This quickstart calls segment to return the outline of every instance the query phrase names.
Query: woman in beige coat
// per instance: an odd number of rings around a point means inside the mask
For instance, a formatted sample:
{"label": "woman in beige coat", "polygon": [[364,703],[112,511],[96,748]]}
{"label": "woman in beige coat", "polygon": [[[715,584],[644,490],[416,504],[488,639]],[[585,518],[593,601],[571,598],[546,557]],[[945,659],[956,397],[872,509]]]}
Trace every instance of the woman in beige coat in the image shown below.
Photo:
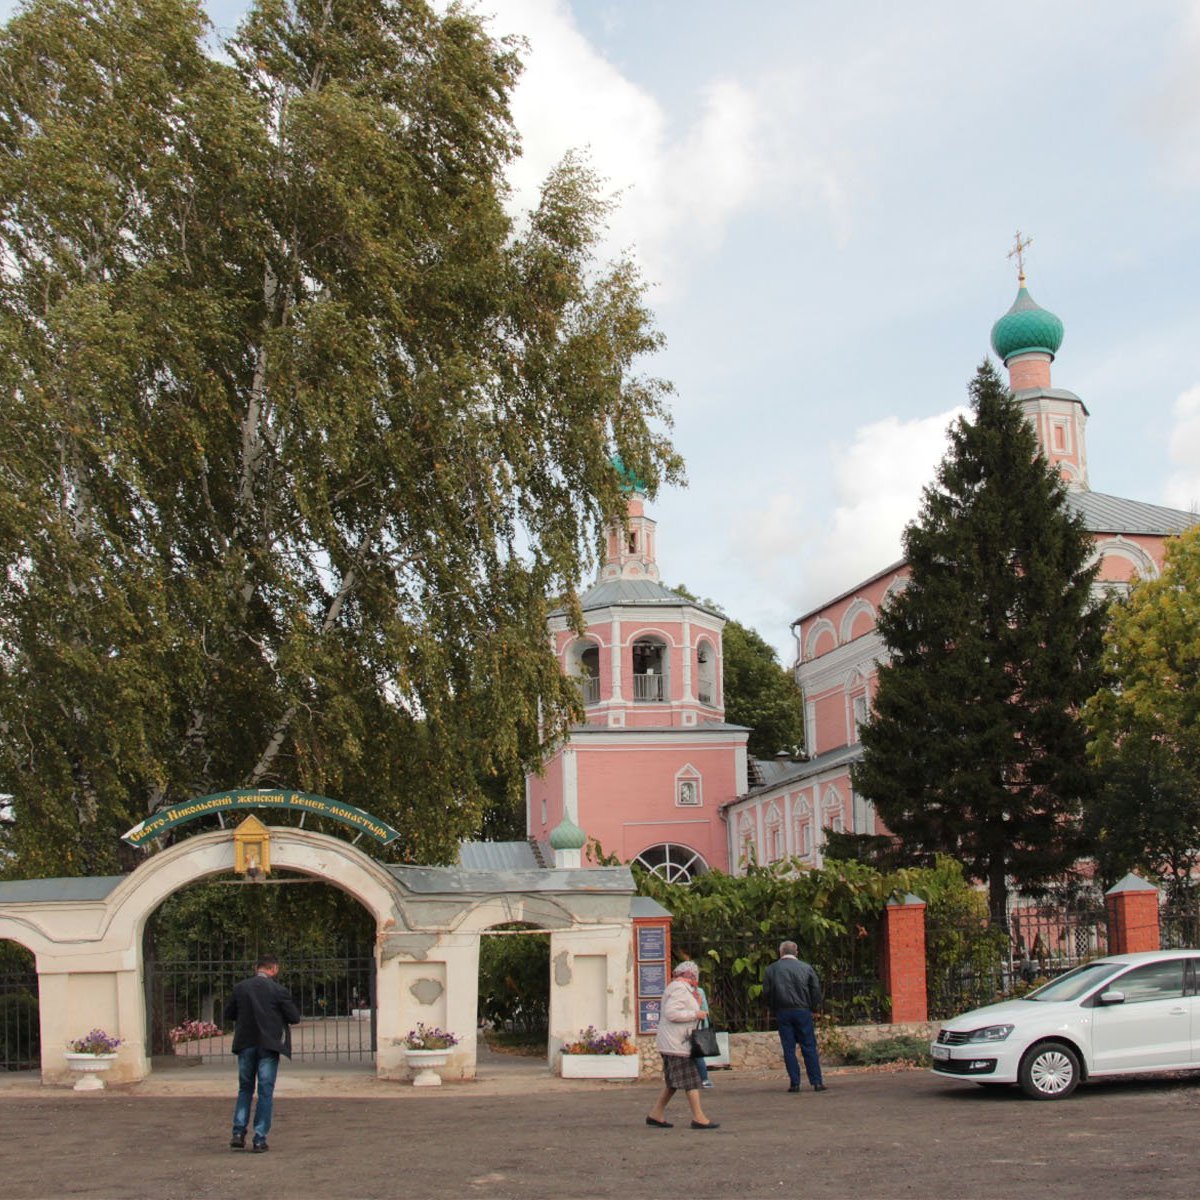
{"label": "woman in beige coat", "polygon": [[684,1090],[691,1110],[693,1129],[706,1130],[718,1128],[718,1123],[709,1121],[700,1105],[700,1076],[691,1053],[691,1033],[708,1014],[700,1002],[697,992],[699,972],[695,962],[685,961],[674,967],[672,979],[664,991],[656,1037],[656,1046],[662,1058],[664,1073],[664,1087],[653,1110],[646,1118],[646,1125],[658,1128],[672,1128],[672,1123],[665,1121],[665,1107],[677,1090]]}

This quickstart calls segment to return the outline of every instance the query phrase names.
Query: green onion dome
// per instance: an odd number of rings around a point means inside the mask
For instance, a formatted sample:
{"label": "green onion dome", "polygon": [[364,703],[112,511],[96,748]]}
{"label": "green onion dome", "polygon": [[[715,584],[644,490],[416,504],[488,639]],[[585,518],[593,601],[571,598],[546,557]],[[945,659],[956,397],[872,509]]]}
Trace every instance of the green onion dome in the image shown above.
{"label": "green onion dome", "polygon": [[555,850],[581,850],[586,846],[587,836],[569,817],[565,817],[550,834],[549,839],[551,847]]}
{"label": "green onion dome", "polygon": [[634,472],[627,468],[619,455],[614,455],[610,460],[620,479],[620,490],[625,493],[634,492],[645,494],[647,485]]}
{"label": "green onion dome", "polygon": [[1016,300],[1006,314],[996,321],[991,330],[991,344],[999,357],[1006,362],[1015,355],[1026,353],[1045,353],[1053,357],[1060,347],[1064,333],[1064,326],[1059,317],[1037,305],[1029,294],[1022,277]]}

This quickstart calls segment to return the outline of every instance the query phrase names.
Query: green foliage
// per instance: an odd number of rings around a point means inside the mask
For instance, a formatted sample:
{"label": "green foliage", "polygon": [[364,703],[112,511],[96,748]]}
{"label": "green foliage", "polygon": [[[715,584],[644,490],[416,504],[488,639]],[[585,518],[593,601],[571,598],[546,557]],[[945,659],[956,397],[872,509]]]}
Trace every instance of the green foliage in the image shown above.
{"label": "green foliage", "polygon": [[795,755],[802,751],[804,736],[803,696],[790,671],[779,665],[776,652],[758,633],[734,620],[729,620],[723,631],[723,650],[725,718],[728,722],[749,727],[748,752],[756,757],[771,758],[780,753]]}
{"label": "green foliage", "polygon": [[116,836],[158,805],[230,787],[292,786],[357,802],[402,831],[392,855],[444,862],[578,714],[578,697],[546,643],[547,595],[573,597],[604,525],[624,512],[614,452],[652,489],[682,472],[665,434],[667,385],[637,371],[660,344],[632,263],[594,261],[607,210],[596,177],[574,156],[550,173],[535,211],[516,222],[507,215],[505,169],[518,150],[507,102],[521,64],[463,8],[435,11],[420,0],[259,0],[219,60],[205,51],[209,28],[199,0],[31,0],[0,32],[0,221],[6,256],[0,299],[0,387],[6,420],[0,462],[0,638],[0,792],[12,793],[15,822],[4,834],[10,874],[114,873],[131,865]]}
{"label": "green foliage", "polygon": [[994,982],[1011,949],[1010,937],[1004,925],[990,922],[987,898],[965,880],[962,865],[947,856],[938,856],[934,867],[909,870],[905,875],[909,890],[926,902],[925,924],[927,985],[931,993],[938,995],[943,982],[954,992],[975,986],[979,1004],[996,999]]}
{"label": "green foliage", "polygon": [[1174,897],[1189,892],[1200,857],[1200,529],[1194,528],[1168,543],[1163,573],[1158,579],[1136,582],[1126,600],[1113,604],[1105,641],[1106,686],[1090,699],[1084,712],[1092,738],[1088,748],[1103,784],[1086,812],[1086,827],[1093,840],[1102,875],[1109,883],[1134,868],[1162,879]]}
{"label": "green foliage", "polygon": [[895,1063],[917,1066],[929,1066],[931,1061],[928,1040],[906,1035],[887,1038],[872,1043],[856,1043],[848,1045],[843,1055],[846,1065],[866,1066]]}
{"label": "green foliage", "polygon": [[[802,752],[804,737],[803,697],[790,671],[779,665],[777,652],[756,631],[728,617],[722,635],[723,680],[722,687],[726,721],[751,728],[747,749],[751,755],[766,759],[783,753],[794,755]],[[712,600],[700,600],[683,585],[674,589],[689,599],[724,613]]]}
{"label": "green foliage", "polygon": [[[480,939],[479,1014],[501,1032],[513,1034],[523,1039],[539,1036],[543,1042],[549,1026],[549,938],[544,934],[531,933],[525,936],[485,936]],[[519,924],[499,927],[516,930],[522,928]]]}
{"label": "green foliage", "polygon": [[886,876],[866,864],[828,861],[816,870],[797,860],[784,860],[765,867],[752,867],[741,877],[714,871],[683,884],[669,884],[655,876],[637,872],[639,892],[657,900],[673,914],[672,943],[676,958],[691,956],[701,967],[701,979],[718,1019],[731,1029],[752,1028],[761,1010],[762,978],[767,966],[777,958],[781,940],[795,940],[802,956],[816,966],[828,993],[832,984],[858,980],[862,989],[828,1002],[835,1015],[850,1019],[883,1003],[878,984],[878,921],[883,908],[896,890],[905,890],[905,875]]}
{"label": "green foliage", "polygon": [[1080,520],[1068,512],[1064,484],[1038,453],[1034,433],[990,365],[983,365],[971,385],[974,421],[960,420],[950,433],[951,447],[924,499],[920,516],[904,533],[909,585],[882,609],[878,626],[890,659],[879,671],[873,718],[861,731],[864,755],[854,776],[856,791],[871,800],[914,862],[943,852],[961,861],[973,877],[987,882],[993,919],[1003,924],[1009,879],[1024,887],[1060,875],[1076,861],[1082,847],[1079,814],[1092,786],[1079,708],[1097,688],[1103,611],[1092,602],[1091,541]]}

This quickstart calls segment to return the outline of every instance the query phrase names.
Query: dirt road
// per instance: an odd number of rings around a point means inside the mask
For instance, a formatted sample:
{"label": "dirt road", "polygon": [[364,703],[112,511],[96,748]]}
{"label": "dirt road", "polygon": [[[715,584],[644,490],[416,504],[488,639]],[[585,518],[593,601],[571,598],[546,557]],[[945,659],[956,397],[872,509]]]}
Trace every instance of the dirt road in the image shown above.
{"label": "dirt road", "polygon": [[10,1200],[68,1196],[170,1200],[261,1197],[282,1200],[361,1198],[587,1198],[674,1200],[678,1197],[969,1197],[975,1200],[1049,1194],[1057,1200],[1190,1196],[1196,1189],[1195,1137],[1200,1117],[1200,1077],[1171,1081],[1103,1083],[1083,1088],[1069,1101],[1046,1104],[913,1073],[833,1074],[824,1094],[786,1095],[782,1076],[748,1078],[722,1073],[703,1103],[721,1129],[706,1134],[688,1129],[682,1096],[667,1111],[676,1128],[656,1131],[643,1124],[655,1088],[649,1084],[598,1084],[513,1095],[480,1094],[469,1084],[397,1092],[389,1098],[278,1096],[269,1154],[231,1153],[227,1145],[231,1098],[51,1092],[0,1097],[0,1193]]}

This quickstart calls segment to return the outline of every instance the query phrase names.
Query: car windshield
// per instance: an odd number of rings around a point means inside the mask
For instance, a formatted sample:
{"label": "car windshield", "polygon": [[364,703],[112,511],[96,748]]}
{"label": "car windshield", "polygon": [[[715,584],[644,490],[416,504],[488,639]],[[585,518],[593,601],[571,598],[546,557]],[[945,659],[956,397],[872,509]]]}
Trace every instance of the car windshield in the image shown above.
{"label": "car windshield", "polygon": [[1106,979],[1120,971],[1126,964],[1107,962],[1092,962],[1077,967],[1023,997],[1025,1000],[1041,1002],[1062,1001],[1070,1001],[1078,998]]}

